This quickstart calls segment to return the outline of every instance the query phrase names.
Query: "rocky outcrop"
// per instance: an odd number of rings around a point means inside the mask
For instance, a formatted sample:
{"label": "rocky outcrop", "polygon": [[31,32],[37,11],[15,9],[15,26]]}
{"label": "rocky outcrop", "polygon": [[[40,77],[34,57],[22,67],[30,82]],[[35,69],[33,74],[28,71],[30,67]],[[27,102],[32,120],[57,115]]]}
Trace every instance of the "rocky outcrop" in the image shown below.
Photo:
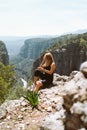
{"label": "rocky outcrop", "polygon": [[[80,64],[86,60],[87,60],[87,48],[86,46],[82,46],[78,43],[72,43],[65,46],[62,46],[60,49],[50,50],[53,55],[56,65],[56,69],[55,72],[61,75],[69,75],[72,71],[79,70],[80,66]],[[42,56],[40,57],[35,61],[33,65],[33,69],[37,68],[37,65],[38,67],[42,59]]]}
{"label": "rocky outcrop", "polygon": [[[62,87],[59,91],[55,90],[59,93],[57,94],[60,95],[63,97],[63,101],[61,106],[61,108],[59,104],[58,107],[59,108],[57,112],[54,113],[56,114],[52,114],[44,118],[41,125],[40,130],[58,130],[56,129],[63,130],[75,130],[82,129],[86,130],[87,128],[87,110],[86,112],[87,108],[87,79],[85,79],[85,78],[81,72],[75,72],[77,71],[73,72],[72,72],[70,77],[69,78],[67,83],[66,81]],[[60,90],[62,90],[62,94],[60,94]],[[60,104],[60,101],[57,103]]]}
{"label": "rocky outcrop", "polygon": [[1,61],[4,65],[8,65],[9,63],[9,58],[7,50],[5,45],[1,40],[0,42],[0,63]]}
{"label": "rocky outcrop", "polygon": [[87,128],[87,79],[82,71],[74,71],[69,75],[71,76],[61,76],[55,73],[54,76],[54,80],[55,86],[54,86],[50,88],[43,89],[39,91],[39,100],[38,109],[32,109],[31,105],[28,102],[28,101],[23,98],[22,98],[18,100],[13,100],[7,101],[0,106],[0,129],[3,130],[8,130],[6,129],[13,130],[59,130],[86,130]]}
{"label": "rocky outcrop", "polygon": [[80,69],[80,70],[84,75],[87,79],[87,61],[85,61],[85,62],[81,64]]}

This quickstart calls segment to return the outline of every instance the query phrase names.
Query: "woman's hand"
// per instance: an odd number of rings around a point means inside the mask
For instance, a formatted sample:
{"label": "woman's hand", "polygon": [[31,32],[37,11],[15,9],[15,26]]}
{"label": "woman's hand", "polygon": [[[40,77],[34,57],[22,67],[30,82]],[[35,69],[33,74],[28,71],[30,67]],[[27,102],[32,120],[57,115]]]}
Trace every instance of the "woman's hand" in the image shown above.
{"label": "woman's hand", "polygon": [[38,67],[37,69],[41,71],[45,70],[44,69],[43,67]]}

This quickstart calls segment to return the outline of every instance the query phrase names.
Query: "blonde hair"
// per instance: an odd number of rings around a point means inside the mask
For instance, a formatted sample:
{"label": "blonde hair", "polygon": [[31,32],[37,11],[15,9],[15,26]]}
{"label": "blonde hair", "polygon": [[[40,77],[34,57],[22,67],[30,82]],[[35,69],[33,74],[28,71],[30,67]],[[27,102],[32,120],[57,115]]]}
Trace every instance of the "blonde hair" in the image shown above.
{"label": "blonde hair", "polygon": [[54,62],[53,55],[49,52],[48,51],[45,55],[47,60],[51,62],[49,63],[52,64],[53,60]]}

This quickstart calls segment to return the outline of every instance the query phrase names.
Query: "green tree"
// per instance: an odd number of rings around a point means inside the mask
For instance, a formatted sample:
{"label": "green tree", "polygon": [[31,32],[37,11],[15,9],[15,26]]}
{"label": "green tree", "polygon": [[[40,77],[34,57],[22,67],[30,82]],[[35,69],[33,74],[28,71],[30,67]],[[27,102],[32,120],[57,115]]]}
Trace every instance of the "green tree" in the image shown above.
{"label": "green tree", "polygon": [[15,76],[14,67],[11,65],[5,66],[4,64],[0,63],[0,104],[6,99],[9,93],[10,88],[12,88],[16,80]]}

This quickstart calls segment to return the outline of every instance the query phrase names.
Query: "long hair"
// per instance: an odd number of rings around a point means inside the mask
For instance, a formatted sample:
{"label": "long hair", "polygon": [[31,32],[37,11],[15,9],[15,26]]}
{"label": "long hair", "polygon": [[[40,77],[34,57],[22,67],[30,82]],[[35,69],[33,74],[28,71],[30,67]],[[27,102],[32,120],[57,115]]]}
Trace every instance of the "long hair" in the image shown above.
{"label": "long hair", "polygon": [[52,62],[54,62],[53,55],[49,52],[45,54],[47,60],[48,60],[51,66]]}

